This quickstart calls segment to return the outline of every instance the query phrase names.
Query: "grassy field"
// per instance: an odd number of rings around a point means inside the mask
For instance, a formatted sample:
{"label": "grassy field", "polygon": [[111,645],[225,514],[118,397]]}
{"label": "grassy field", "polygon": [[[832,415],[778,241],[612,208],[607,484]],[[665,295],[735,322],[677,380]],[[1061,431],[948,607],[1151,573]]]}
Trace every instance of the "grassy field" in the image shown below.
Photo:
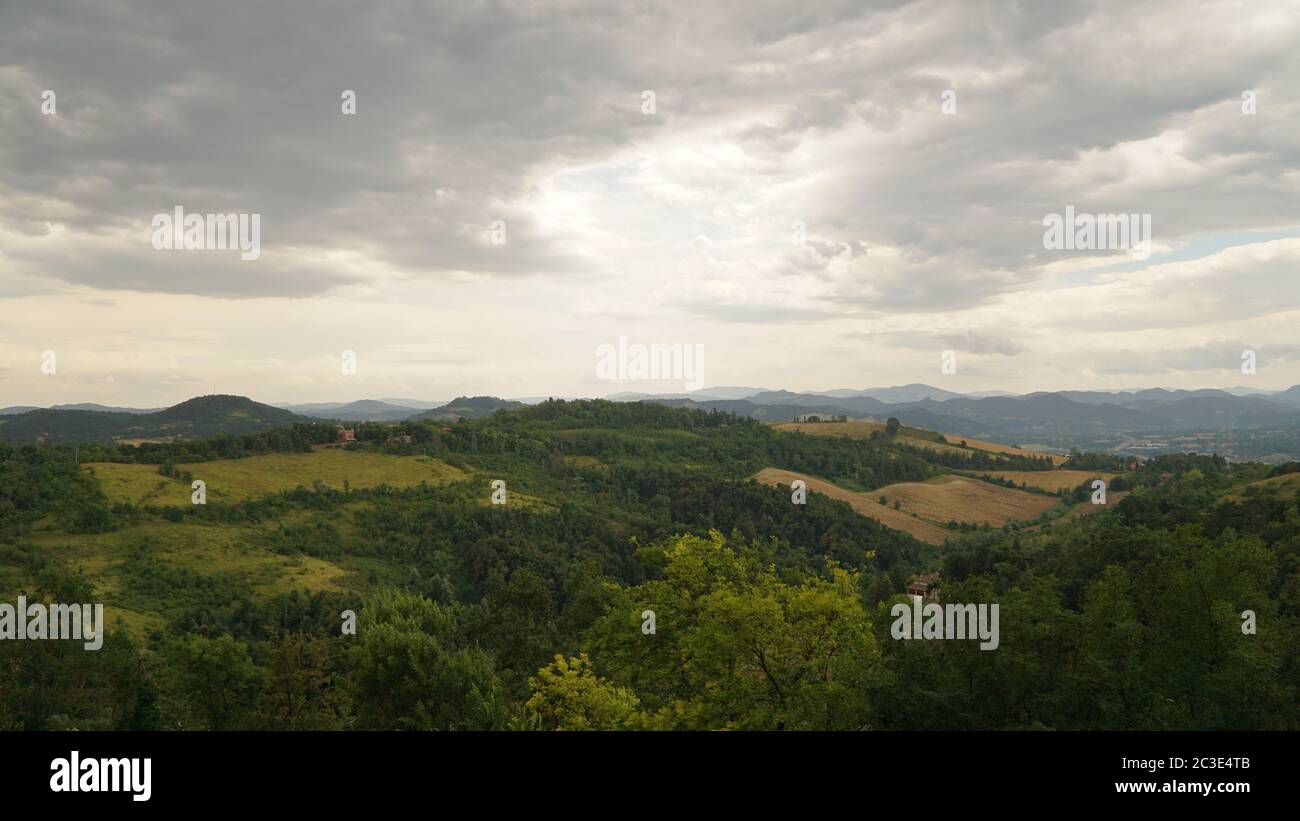
{"label": "grassy field", "polygon": [[977,475],[998,477],[1031,487],[1054,492],[1065,489],[1072,489],[1092,479],[1100,478],[1109,483],[1119,473],[1108,473],[1091,471],[1059,469],[1050,471],[1013,471],[981,472]]}
{"label": "grassy field", "polygon": [[1226,499],[1239,502],[1253,497],[1260,496],[1267,498],[1286,497],[1293,497],[1300,489],[1300,473],[1289,473],[1249,483],[1236,489],[1231,493],[1225,496]]}
{"label": "grassy field", "polygon": [[159,505],[174,506],[190,504],[191,491],[188,485],[178,480],[160,475],[156,465],[121,464],[115,463],[92,463],[84,465],[82,469],[96,478],[102,491],[114,502],[124,502],[136,505]]}
{"label": "grassy field", "polygon": [[[31,527],[30,540],[46,555],[84,573],[106,606],[106,618],[140,637],[166,625],[181,610],[210,598],[219,604],[243,594],[256,600],[294,591],[338,591],[356,588],[369,570],[349,555],[348,545],[362,540],[353,516],[371,505],[366,499],[341,504],[328,518],[303,510],[291,511],[270,521],[247,525],[188,521],[170,522],[157,515],[110,533],[74,534],[65,532],[55,516],[46,517]],[[338,490],[345,480],[356,490],[385,484],[396,487],[454,482],[471,478],[470,474],[426,456],[401,456],[330,449],[301,454],[274,454],[177,466],[206,482],[209,501],[233,502],[303,486],[310,488],[317,479]],[[162,476],[155,465],[97,463],[84,465],[110,500],[137,505],[190,506],[191,487],[186,482]],[[36,580],[16,568],[0,575],[0,594],[32,588]],[[285,540],[309,542],[315,555],[284,550]],[[510,503],[525,507],[536,502],[530,496],[512,493]],[[484,481],[482,500],[487,505],[491,488]]]}
{"label": "grassy field", "polygon": [[[314,592],[349,589],[348,572],[335,563],[306,555],[282,555],[266,547],[266,537],[281,528],[282,521],[247,527],[225,524],[172,523],[157,519],[102,534],[69,534],[57,528],[38,529],[31,534],[32,541],[50,556],[84,573],[105,605],[105,617],[111,624],[121,620],[127,630],[138,636],[163,626],[183,602],[153,593],[147,586],[149,574],[139,575],[136,569],[142,560],[149,563],[150,573],[183,578],[185,585],[231,592],[243,591],[258,599],[298,590]],[[19,579],[20,587],[31,589],[33,579]]]}
{"label": "grassy field", "polygon": [[839,487],[827,481],[807,475],[779,469],[769,468],[761,471],[754,477],[760,483],[772,486],[781,485],[790,486],[795,479],[805,480],[808,490],[848,503],[859,513],[888,527],[905,532],[924,542],[939,545],[954,535],[952,531],[904,512],[880,505],[878,501],[878,494],[869,494],[850,491]]}
{"label": "grassy field", "polygon": [[[208,498],[218,501],[231,501],[271,494],[301,486],[310,488],[317,478],[333,489],[342,489],[345,479],[353,488],[360,489],[386,484],[395,487],[413,486],[424,480],[432,484],[460,481],[470,477],[465,472],[426,456],[397,456],[375,453],[329,449],[300,454],[272,454],[232,460],[221,460],[177,466],[206,482]],[[84,466],[98,478],[105,493],[114,501],[126,501],[134,504],[189,505],[191,491],[187,483],[159,475],[157,465],[95,463]]]}
{"label": "grassy field", "polygon": [[[257,544],[259,531],[278,528],[279,523],[252,527],[187,523],[180,524],[157,520],[102,534],[69,534],[56,530],[33,534],[33,541],[49,550],[52,555],[84,570],[101,591],[117,591],[116,568],[132,547],[146,546],[150,554],[175,566],[206,574],[232,573],[245,576],[259,592],[273,593],[293,587],[316,589],[335,588],[334,582],[345,572],[331,563],[307,556],[284,556],[270,553]],[[292,585],[280,585],[286,575],[295,580]]]}
{"label": "grassy field", "polygon": [[[1042,457],[1045,453],[953,434],[942,434],[947,443],[937,441],[939,434],[906,426],[901,428],[897,438],[903,443],[940,452],[960,452],[964,450],[956,444],[965,441],[968,448],[990,452],[1025,456]],[[867,420],[844,422],[796,423],[778,423],[773,426],[779,430],[803,432],[810,435],[827,436],[839,436],[868,439],[874,431],[884,432],[885,423]],[[1067,456],[1051,455],[1053,465],[1059,465],[1066,461]]]}
{"label": "grassy field", "polygon": [[[105,601],[110,621],[121,620],[129,631],[140,636],[166,624],[182,608],[220,591],[218,598],[245,595],[260,599],[295,590],[330,591],[354,589],[376,570],[348,553],[348,545],[361,538],[352,516],[370,503],[362,499],[345,505],[326,521],[307,511],[293,511],[272,521],[249,525],[165,521],[157,516],[108,534],[66,534],[51,516],[32,529],[31,539],[51,556],[83,571]],[[898,483],[869,493],[856,493],[819,478],[769,468],[755,476],[761,483],[787,485],[802,477],[810,490],[849,503],[858,513],[931,544],[940,545],[955,535],[947,526],[950,521],[998,527],[1007,521],[1028,521],[1056,505],[1055,499],[998,486],[965,476],[946,476],[927,482]],[[231,502],[311,485],[317,480],[340,490],[345,480],[356,490],[385,484],[398,487],[469,480],[482,481],[481,505],[489,504],[491,474],[473,476],[435,459],[329,449],[302,454],[276,454],[177,466],[207,483],[209,500]],[[157,466],[99,463],[85,465],[110,499],[139,505],[190,506],[189,484],[159,475]],[[1092,475],[1082,471],[1012,472],[1001,475],[1048,489],[1075,486]],[[820,435],[868,435],[874,423],[850,423],[843,433],[835,423],[799,426]],[[314,548],[331,547],[312,555],[282,550],[286,531],[305,537]],[[547,500],[517,490],[530,482],[510,485],[510,506],[549,507]],[[163,577],[179,592],[172,596],[150,593],[149,579]],[[570,463],[593,467],[602,463],[589,457],[570,456]],[[30,586],[32,580],[8,575],[7,582]],[[1071,517],[1092,512],[1090,504],[1070,513]],[[926,432],[916,431],[916,443],[937,444],[920,438]]]}

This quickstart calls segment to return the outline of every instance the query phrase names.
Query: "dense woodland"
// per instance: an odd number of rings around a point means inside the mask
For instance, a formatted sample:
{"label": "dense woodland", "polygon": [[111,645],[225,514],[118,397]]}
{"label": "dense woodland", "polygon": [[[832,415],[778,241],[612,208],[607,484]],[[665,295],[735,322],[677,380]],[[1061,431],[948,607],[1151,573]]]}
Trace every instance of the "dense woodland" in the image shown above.
{"label": "dense woodland", "polygon": [[[1120,481],[1133,491],[1112,509],[1033,534],[1007,529],[956,535],[943,549],[926,545],[816,493],[794,506],[788,489],[765,487],[747,479],[764,466],[806,472],[858,491],[933,477],[951,468],[1046,469],[1042,459],[927,452],[884,435],[867,440],[789,434],[737,416],[630,403],[555,401],[478,420],[358,425],[355,448],[434,456],[476,477],[450,485],[358,490],[315,485],[253,501],[174,508],[112,504],[76,461],[173,465],[309,448],[336,438],[334,426],[301,424],[266,433],[137,446],[0,447],[0,590],[48,601],[99,601],[86,572],[40,550],[30,538],[34,523],[52,516],[69,534],[113,532],[134,522],[262,524],[260,549],[337,561],[352,570],[347,592],[257,596],[238,575],[180,570],[159,559],[147,539],[132,547],[109,603],[147,602],[166,614],[166,626],[140,638],[112,627],[101,651],[85,652],[77,642],[0,641],[0,729],[715,729],[1176,729],[1300,728],[1300,496],[1232,495],[1240,484],[1288,471],[1200,456],[1165,456],[1140,465]],[[896,641],[890,637],[890,608],[923,570],[941,573],[945,601],[1000,603],[1002,638],[995,652],[965,641]],[[498,477],[533,504],[488,506],[485,479]],[[357,635],[339,634],[343,610],[358,613]],[[1257,634],[1243,635],[1241,611],[1257,613]],[[655,612],[656,633],[641,630],[646,610]]]}

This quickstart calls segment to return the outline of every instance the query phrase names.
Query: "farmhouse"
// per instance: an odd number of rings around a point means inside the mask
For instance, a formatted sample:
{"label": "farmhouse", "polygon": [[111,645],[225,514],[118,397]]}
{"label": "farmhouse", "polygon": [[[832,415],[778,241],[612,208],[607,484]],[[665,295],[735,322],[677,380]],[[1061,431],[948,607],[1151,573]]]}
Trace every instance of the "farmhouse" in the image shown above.
{"label": "farmhouse", "polygon": [[940,577],[938,573],[929,573],[919,576],[907,586],[907,595],[919,597],[928,602],[937,602],[939,598],[939,592],[937,586]]}

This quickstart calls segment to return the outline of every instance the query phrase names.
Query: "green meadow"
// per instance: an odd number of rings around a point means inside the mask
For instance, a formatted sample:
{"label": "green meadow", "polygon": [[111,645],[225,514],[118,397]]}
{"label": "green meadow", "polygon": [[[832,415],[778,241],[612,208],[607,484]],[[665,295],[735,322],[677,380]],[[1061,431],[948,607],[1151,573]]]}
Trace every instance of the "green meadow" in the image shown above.
{"label": "green meadow", "polygon": [[[165,626],[174,616],[208,588],[239,592],[261,601],[295,591],[311,594],[327,591],[339,592],[364,586],[357,571],[368,564],[358,559],[349,570],[348,546],[362,537],[354,517],[369,506],[362,500],[332,506],[327,515],[298,507],[288,508],[256,522],[196,521],[187,516],[174,522],[160,514],[138,513],[130,524],[105,533],[70,533],[54,516],[43,517],[32,526],[29,539],[42,555],[82,574],[103,598],[111,625],[119,620],[131,634],[141,636]],[[323,487],[333,490],[444,485],[469,479],[469,473],[426,455],[400,456],[370,451],[323,449],[307,453],[278,453],[181,465],[176,468],[206,482],[209,504],[226,504],[270,498],[287,491]],[[160,474],[158,465],[100,462],[81,466],[111,503],[139,508],[193,508],[189,483]],[[0,594],[16,594],[36,587],[36,576],[0,566]],[[330,561],[304,552],[296,544],[305,540],[339,555]],[[152,574],[165,578],[165,584],[151,584],[141,579]],[[511,500],[525,506],[530,498],[521,494]]]}
{"label": "green meadow", "polygon": [[[465,472],[427,456],[399,456],[373,452],[338,449],[321,449],[308,453],[277,453],[244,458],[177,465],[177,469],[205,482],[209,499],[235,501],[277,493],[300,487],[311,488],[319,481],[329,488],[340,490],[346,485],[356,490],[387,485],[391,487],[409,487],[425,482],[436,484],[460,481],[470,478]],[[110,499],[138,505],[190,505],[191,490],[187,483],[160,475],[156,465],[108,463],[85,464],[85,470],[93,473]]]}

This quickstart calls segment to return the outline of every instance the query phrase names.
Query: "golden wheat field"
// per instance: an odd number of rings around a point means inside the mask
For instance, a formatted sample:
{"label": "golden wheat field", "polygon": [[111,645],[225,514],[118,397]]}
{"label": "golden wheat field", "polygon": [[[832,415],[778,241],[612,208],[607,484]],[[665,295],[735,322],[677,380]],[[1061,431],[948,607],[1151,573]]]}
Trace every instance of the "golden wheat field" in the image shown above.
{"label": "golden wheat field", "polygon": [[[964,441],[969,449],[981,450],[992,453],[1038,457],[1050,455],[1045,453],[953,434],[941,434],[947,443],[935,441],[934,434],[918,429],[903,427],[897,437],[906,444],[936,451],[959,452],[963,449],[957,444]],[[845,422],[779,423],[772,426],[779,430],[800,432],[820,436],[842,436],[850,438],[869,438],[873,432],[884,431],[884,422],[869,420],[856,420]],[[1064,463],[1068,457],[1050,454],[1054,466]]]}
{"label": "golden wheat field", "polygon": [[922,518],[938,523],[953,521],[1000,527],[1007,522],[1031,520],[1058,505],[1058,499],[1003,487],[969,477],[948,475],[924,482],[905,482],[886,486],[872,492],[872,497],[884,496],[891,507],[897,501],[905,513],[915,513]]}
{"label": "golden wheat field", "polygon": [[998,477],[1031,487],[1054,492],[1067,489],[1072,489],[1093,479],[1099,478],[1109,483],[1118,473],[1078,470],[1058,469],[1049,471],[979,471],[978,475]]}
{"label": "golden wheat field", "polygon": [[945,528],[911,515],[907,512],[897,511],[878,503],[878,494],[873,495],[846,490],[822,479],[786,470],[770,468],[760,471],[754,478],[760,483],[772,486],[782,485],[789,486],[796,479],[805,480],[808,490],[848,503],[859,513],[875,520],[888,527],[905,532],[924,542],[937,545],[942,544],[954,534]]}

